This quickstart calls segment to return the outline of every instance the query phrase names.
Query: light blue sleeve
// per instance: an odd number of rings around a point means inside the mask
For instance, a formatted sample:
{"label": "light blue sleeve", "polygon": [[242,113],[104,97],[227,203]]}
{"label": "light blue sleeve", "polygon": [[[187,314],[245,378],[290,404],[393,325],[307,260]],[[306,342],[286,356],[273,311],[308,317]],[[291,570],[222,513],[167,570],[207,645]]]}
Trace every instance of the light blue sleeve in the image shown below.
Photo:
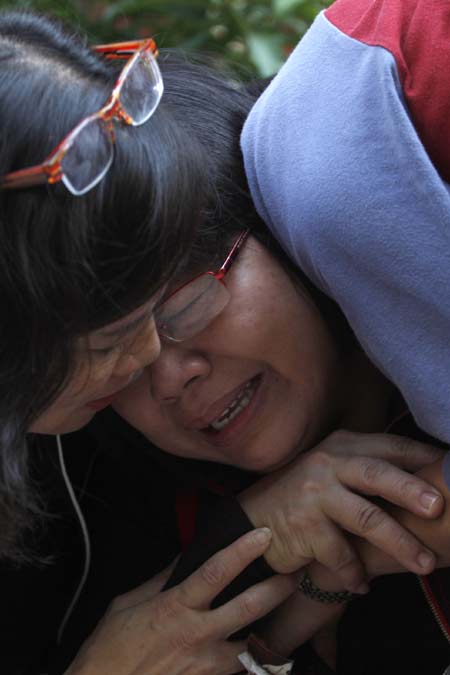
{"label": "light blue sleeve", "polygon": [[251,112],[243,130],[242,147],[250,186],[257,210],[299,266],[314,283],[339,303],[369,357],[401,390],[419,426],[447,443],[450,437],[450,188],[438,175],[418,137],[405,106],[394,59],[386,49],[365,45],[341,33],[321,14]]}

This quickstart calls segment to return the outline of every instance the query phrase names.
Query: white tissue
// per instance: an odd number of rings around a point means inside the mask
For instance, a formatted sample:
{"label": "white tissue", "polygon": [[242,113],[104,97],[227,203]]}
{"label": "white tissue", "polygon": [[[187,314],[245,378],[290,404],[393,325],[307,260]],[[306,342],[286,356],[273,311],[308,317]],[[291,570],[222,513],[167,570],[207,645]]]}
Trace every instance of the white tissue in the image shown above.
{"label": "white tissue", "polygon": [[280,666],[272,665],[259,665],[250,654],[247,650],[238,656],[240,663],[246,668],[248,673],[252,675],[290,675],[292,670],[293,662],[291,661]]}

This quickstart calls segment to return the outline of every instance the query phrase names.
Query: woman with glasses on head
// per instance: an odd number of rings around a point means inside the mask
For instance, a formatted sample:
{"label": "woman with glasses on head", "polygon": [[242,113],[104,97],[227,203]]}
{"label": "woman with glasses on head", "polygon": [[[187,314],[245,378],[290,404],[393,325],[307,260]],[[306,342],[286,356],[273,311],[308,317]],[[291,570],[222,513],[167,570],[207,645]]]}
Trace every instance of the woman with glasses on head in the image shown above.
{"label": "woman with glasses on head", "polygon": [[[153,40],[89,49],[84,40],[64,30],[55,22],[38,14],[0,13],[0,302],[3,312],[0,340],[0,543],[3,620],[0,670],[10,675],[48,673],[49,653],[63,634],[79,594],[76,585],[80,576],[89,584],[90,545],[81,519],[86,546],[86,564],[83,573],[74,557],[80,533],[72,528],[72,518],[44,518],[44,501],[61,505],[60,515],[70,512],[68,497],[61,498],[61,473],[67,476],[60,435],[82,428],[158,356],[160,345],[154,322],[154,309],[187,249],[203,204],[201,187],[206,181],[201,153],[160,102],[163,88]],[[160,579],[124,594],[130,587],[115,581],[105,591],[91,586],[89,599],[99,619],[115,595],[121,594],[76,658],[81,638],[72,645],[70,675],[185,672],[192,661],[202,670],[213,662],[213,672],[227,673],[239,647],[224,644],[224,636],[273,607],[292,588],[288,579],[275,579],[230,604],[220,614],[206,611],[209,598],[268,546],[267,530],[242,538],[169,594],[159,595]],[[88,436],[76,436],[69,462],[91,497],[87,482],[98,456],[88,448]],[[154,566],[135,574],[137,586],[177,551],[163,539],[153,547]],[[92,543],[93,561],[101,545],[101,527]],[[114,551],[101,572],[106,579],[114,566]],[[83,639],[95,628],[91,618],[83,627]],[[54,544],[54,528],[62,535],[63,550]],[[51,532],[42,546],[41,531]],[[165,473],[158,473],[162,493]],[[146,520],[158,518],[158,513],[150,512]]]}
{"label": "woman with glasses on head", "polygon": [[[368,592],[367,580],[407,569],[421,576],[431,572],[435,562],[443,568],[450,563],[447,510],[440,519],[424,521],[421,517],[439,514],[440,490],[448,501],[448,490],[441,478],[442,452],[390,434],[403,433],[423,439],[399,393],[373,367],[362,352],[337,306],[321,293],[285,255],[253,210],[244,177],[238,140],[240,129],[254,96],[202,68],[172,68],[166,62],[167,103],[186,130],[209,149],[207,169],[215,188],[189,258],[169,286],[155,313],[162,344],[159,358],[145,370],[147,375],[119,394],[113,408],[143,435],[139,436],[123,428],[118,418],[107,422],[137,447],[151,447],[148,442],[183,459],[221,463],[220,471],[202,463],[198,469],[206,482],[212,477],[228,495],[185,555],[169,583],[176,583],[194,567],[222,540],[253,525],[270,525],[274,537],[264,559],[276,572],[291,572],[314,560],[322,564],[312,566],[300,589],[263,630],[271,646],[287,655],[326,619],[334,618],[352,596]],[[444,630],[450,610],[445,599],[450,580],[445,569],[419,583],[413,575],[396,576],[376,584],[369,596],[351,604],[339,632],[339,673],[443,672],[450,659]],[[403,508],[385,511],[362,495],[379,495]],[[336,526],[361,537],[355,543],[357,557]],[[319,650],[332,663],[333,638]],[[265,578],[264,565],[253,571],[252,580]],[[422,468],[417,477],[402,473],[394,464],[412,471]],[[328,672],[314,657],[316,670],[307,672]],[[269,474],[249,486],[257,474]],[[366,577],[361,576],[360,561],[366,566]],[[244,470],[240,475],[230,471],[229,466]],[[339,428],[353,431],[330,434]],[[299,659],[294,672],[302,672]],[[421,483],[421,476],[435,487]]]}

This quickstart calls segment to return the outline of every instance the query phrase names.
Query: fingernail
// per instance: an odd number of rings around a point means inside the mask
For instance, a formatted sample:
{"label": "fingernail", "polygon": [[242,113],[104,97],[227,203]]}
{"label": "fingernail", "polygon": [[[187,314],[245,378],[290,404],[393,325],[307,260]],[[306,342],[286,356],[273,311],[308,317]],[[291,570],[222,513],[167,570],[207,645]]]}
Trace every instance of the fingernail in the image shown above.
{"label": "fingernail", "polygon": [[431,510],[432,508],[441,497],[439,493],[431,492],[423,492],[420,498],[420,501],[423,507],[427,510]]}
{"label": "fingernail", "polygon": [[262,543],[260,544],[266,543],[271,540],[272,534],[272,533],[270,529],[266,527],[262,527],[264,528],[259,528],[255,530],[254,529],[253,535],[258,543]]}
{"label": "fingernail", "polygon": [[417,561],[420,567],[424,569],[429,569],[434,563],[434,555],[428,552],[421,552],[418,557]]}

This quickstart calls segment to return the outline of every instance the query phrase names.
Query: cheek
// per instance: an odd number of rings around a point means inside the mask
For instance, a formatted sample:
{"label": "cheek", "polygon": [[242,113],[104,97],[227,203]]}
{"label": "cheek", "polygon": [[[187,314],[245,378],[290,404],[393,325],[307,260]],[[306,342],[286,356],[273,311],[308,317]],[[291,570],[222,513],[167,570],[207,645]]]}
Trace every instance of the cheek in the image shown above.
{"label": "cheek", "polygon": [[282,331],[279,321],[276,303],[261,291],[252,289],[251,293],[246,292],[245,285],[242,290],[233,291],[232,300],[227,307],[216,320],[199,339],[199,346],[209,353],[239,359],[246,359],[256,361],[269,361],[274,354],[274,340],[277,348],[282,349],[283,345],[280,340]]}
{"label": "cheek", "polygon": [[61,396],[66,400],[71,397],[78,397],[108,380],[113,375],[117,360],[117,356],[103,360],[85,358],[78,365],[69,383]]}
{"label": "cheek", "polygon": [[235,294],[235,299],[221,316],[214,327],[214,333],[209,342],[216,352],[232,357],[247,359],[264,363],[270,367],[279,375],[289,381],[296,381],[302,385],[321,377],[328,368],[335,355],[334,343],[325,324],[315,307],[306,300],[290,285],[269,284],[253,289],[251,295],[242,291]]}
{"label": "cheek", "polygon": [[150,385],[145,373],[141,378],[121,392],[119,396],[116,397],[112,406],[120,416],[124,418],[128,423],[156,442],[156,438],[164,437],[170,430],[170,426],[166,420],[160,405],[152,398],[150,390]]}

